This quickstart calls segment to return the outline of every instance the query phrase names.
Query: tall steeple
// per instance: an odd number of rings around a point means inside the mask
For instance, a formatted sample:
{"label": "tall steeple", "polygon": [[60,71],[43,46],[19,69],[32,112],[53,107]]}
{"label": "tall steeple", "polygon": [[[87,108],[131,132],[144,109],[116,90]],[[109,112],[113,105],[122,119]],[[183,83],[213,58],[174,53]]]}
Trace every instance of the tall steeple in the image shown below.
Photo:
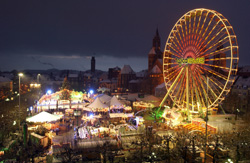
{"label": "tall steeple", "polygon": [[148,55],[148,72],[150,72],[152,68],[153,68],[155,64],[157,59],[161,59],[162,61],[163,53],[161,51],[160,46],[161,42],[158,30],[158,27],[156,30],[156,33],[154,37],[152,43],[153,41],[153,45]]}
{"label": "tall steeple", "polygon": [[161,42],[158,30],[158,28],[157,26],[156,33],[156,34],[153,39],[153,47],[155,47],[155,49],[160,49]]}
{"label": "tall steeple", "polygon": [[91,73],[95,73],[95,57],[92,57],[91,62]]}

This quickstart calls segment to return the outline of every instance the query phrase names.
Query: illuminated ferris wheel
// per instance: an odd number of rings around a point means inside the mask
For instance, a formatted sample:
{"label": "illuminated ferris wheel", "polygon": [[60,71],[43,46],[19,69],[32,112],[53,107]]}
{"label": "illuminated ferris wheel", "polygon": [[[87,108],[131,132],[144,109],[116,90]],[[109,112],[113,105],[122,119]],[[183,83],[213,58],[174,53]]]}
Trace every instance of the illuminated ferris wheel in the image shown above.
{"label": "illuminated ferris wheel", "polygon": [[183,15],[177,22],[172,29],[167,40],[164,51],[163,62],[163,72],[167,93],[163,100],[162,104],[169,95],[174,102],[174,104],[179,108],[186,108],[189,114],[190,111],[197,112],[201,112],[203,107],[213,108],[214,107],[223,100],[225,96],[230,90],[235,78],[237,72],[239,59],[237,39],[232,27],[226,18],[221,14],[213,10],[201,8],[192,10]]}

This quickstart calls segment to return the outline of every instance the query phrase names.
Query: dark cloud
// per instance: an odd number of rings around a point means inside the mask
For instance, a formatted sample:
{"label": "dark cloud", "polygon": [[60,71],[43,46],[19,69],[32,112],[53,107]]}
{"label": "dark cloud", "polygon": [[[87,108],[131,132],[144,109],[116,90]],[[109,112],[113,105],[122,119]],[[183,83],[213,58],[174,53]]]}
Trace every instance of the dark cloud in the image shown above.
{"label": "dark cloud", "polygon": [[[70,56],[74,55],[85,56],[106,56],[123,58],[136,56],[145,58],[152,45],[152,39],[155,33],[155,30],[158,25],[162,42],[162,49],[169,33],[176,21],[189,10],[200,7],[214,9],[221,13],[227,18],[234,28],[239,41],[240,51],[240,63],[244,65],[249,63],[248,51],[250,31],[249,30],[250,22],[246,19],[249,15],[250,1],[246,0],[237,1],[233,0],[209,0],[211,1],[185,0],[173,1],[159,0],[155,1],[149,0],[128,1],[122,0],[98,0],[94,1],[90,0],[26,0],[1,0],[0,5],[0,55],[13,54],[23,56],[30,54],[57,56]],[[41,62],[41,64],[47,64],[47,62]]]}
{"label": "dark cloud", "polygon": [[55,68],[53,64],[52,63],[44,62],[37,58],[32,56],[32,58],[31,56],[32,60],[36,61],[41,64],[46,66],[50,66],[50,68]]}

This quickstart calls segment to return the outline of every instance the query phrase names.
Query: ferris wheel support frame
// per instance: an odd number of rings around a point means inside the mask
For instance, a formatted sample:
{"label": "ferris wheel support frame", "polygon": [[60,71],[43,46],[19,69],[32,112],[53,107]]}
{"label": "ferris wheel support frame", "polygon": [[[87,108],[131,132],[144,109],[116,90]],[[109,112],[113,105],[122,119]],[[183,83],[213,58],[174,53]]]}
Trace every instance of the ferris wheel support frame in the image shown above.
{"label": "ferris wheel support frame", "polygon": [[[184,69],[186,69],[186,66],[184,67],[180,70],[180,72],[177,77],[172,84],[169,89],[169,90],[173,90],[172,89],[180,77]],[[168,91],[166,95],[164,97],[160,104],[157,112],[159,112],[160,109],[165,101],[169,95],[170,91]]]}
{"label": "ferris wheel support frame", "polygon": [[184,66],[187,68],[185,68],[186,70],[186,80],[187,78],[186,83],[186,102],[187,100],[186,105],[187,119],[188,120],[190,120],[189,103],[189,77],[188,70],[189,72],[188,67]]}

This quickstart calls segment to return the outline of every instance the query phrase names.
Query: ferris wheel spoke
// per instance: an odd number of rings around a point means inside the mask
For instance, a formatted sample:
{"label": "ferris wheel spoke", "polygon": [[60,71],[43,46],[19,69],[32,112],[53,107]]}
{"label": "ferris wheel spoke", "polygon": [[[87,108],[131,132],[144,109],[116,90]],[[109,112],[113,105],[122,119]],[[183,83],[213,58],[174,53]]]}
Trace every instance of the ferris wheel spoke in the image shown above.
{"label": "ferris wheel spoke", "polygon": [[[183,51],[183,50],[179,48],[181,46],[178,46],[173,40],[172,44],[174,45],[174,47],[178,49],[180,53]],[[177,42],[178,44],[180,43],[178,42]]]}
{"label": "ferris wheel spoke", "polygon": [[198,24],[196,29],[195,36],[196,36],[195,39],[196,41],[196,38],[198,34],[199,33],[197,33],[200,26],[200,23],[202,16],[203,11],[198,11],[201,12],[199,17]]}
{"label": "ferris wheel spoke", "polygon": [[203,22],[201,27],[200,30],[199,34],[198,34],[199,36],[204,28],[205,22],[207,21],[207,17],[209,13],[210,12],[205,12],[201,15],[204,16]]}
{"label": "ferris wheel spoke", "polygon": [[204,37],[204,36],[206,33],[208,29],[208,27],[209,27],[211,23],[213,18],[211,19],[210,20],[208,23],[207,27],[204,27],[204,26],[206,23],[207,18],[210,12],[207,12],[205,16],[204,20],[199,33],[197,37],[198,37],[196,46],[200,45],[202,42],[201,42]]}
{"label": "ferris wheel spoke", "polygon": [[172,69],[176,69],[180,66],[178,65],[175,66],[170,68],[166,71],[163,72],[170,72],[174,70]]}
{"label": "ferris wheel spoke", "polygon": [[[222,91],[225,84],[225,80],[222,79],[220,80],[219,79],[216,79],[216,77],[214,77],[213,75],[209,78],[215,81],[214,83],[217,83],[218,86]],[[207,72],[202,69],[199,69],[199,72],[200,74],[205,74]],[[224,82],[222,83],[222,82]],[[222,81],[221,80],[222,80]]]}
{"label": "ferris wheel spoke", "polygon": [[191,45],[191,26],[192,22],[191,24],[192,17],[190,12],[189,16],[188,27],[188,45]]}
{"label": "ferris wheel spoke", "polygon": [[[185,89],[181,89],[181,90],[178,100],[181,106],[183,107],[184,105],[184,101],[186,93],[185,95]],[[182,84],[182,88],[186,87],[185,86],[185,78],[184,81]]]}
{"label": "ferris wheel spoke", "polygon": [[[182,58],[181,57],[179,54],[175,53],[174,52],[169,50],[165,50],[165,56],[173,55],[178,58]],[[167,54],[166,55],[166,53],[167,53]]]}
{"label": "ferris wheel spoke", "polygon": [[[220,96],[218,95],[217,95],[211,87],[211,84],[208,84],[206,79],[203,75],[203,79],[202,77],[204,84],[206,84],[208,88],[208,91],[210,91],[206,93],[209,94],[207,93],[212,92],[212,94],[215,98],[216,99]],[[208,79],[209,79],[209,78],[208,77]]]}
{"label": "ferris wheel spoke", "polygon": [[[215,50],[219,45],[223,45],[222,46],[227,43],[229,43],[229,38],[231,37],[227,36],[222,39],[218,38],[217,40],[212,39],[204,46],[208,47],[210,47],[205,50],[205,51],[200,54],[201,57],[202,55],[203,54],[210,50],[213,51],[213,48]],[[216,42],[215,43],[209,46],[207,45],[212,41]]]}
{"label": "ferris wheel spoke", "polygon": [[227,46],[227,47],[222,48],[213,52],[203,55],[203,57],[210,56],[208,57],[214,56],[218,54],[220,54],[228,51],[231,50],[231,46]]}
{"label": "ferris wheel spoke", "polygon": [[[220,92],[224,89],[223,88],[220,84],[222,84],[217,82],[212,78],[210,78],[210,80],[214,85],[215,89],[219,92]],[[221,90],[218,90],[219,89]]]}
{"label": "ferris wheel spoke", "polygon": [[[181,48],[182,52],[184,48],[183,45],[184,45],[182,40],[181,37],[180,32],[178,30],[174,30],[176,31],[173,31],[173,35],[176,36],[176,38],[175,36],[177,43],[178,41],[178,44]],[[178,35],[175,34],[178,33]]]}
{"label": "ferris wheel spoke", "polygon": [[[194,81],[196,82],[194,82],[195,84],[195,88],[197,89],[198,95],[200,98],[202,102],[201,105],[202,103],[204,107],[205,105],[205,103],[203,99],[204,99],[201,89],[202,89],[201,86],[201,84],[197,76],[198,73],[199,74],[198,72],[194,73],[195,72],[192,72],[192,76]],[[194,75],[195,73],[196,75]]]}
{"label": "ferris wheel spoke", "polygon": [[185,34],[183,30],[184,26],[183,28],[183,24],[185,23],[185,20],[182,20],[181,23],[180,27],[181,29],[183,42],[184,43],[183,46],[187,46],[186,43]]}
{"label": "ferris wheel spoke", "polygon": [[[200,99],[198,91],[196,85],[196,81],[195,81],[193,76],[193,72],[191,70],[191,78],[193,87],[192,85],[193,89],[194,88],[197,101],[199,104],[202,104]],[[199,111],[202,109],[199,110],[199,106],[197,106]]]}
{"label": "ferris wheel spoke", "polygon": [[192,27],[191,31],[190,35],[191,33],[191,45],[193,45],[195,41],[194,36],[195,38],[195,29],[197,24],[196,23],[196,16],[197,18],[196,13],[198,11],[194,11],[196,12],[191,13],[191,19],[193,17],[192,21],[193,19],[193,25],[191,25],[191,29]]}
{"label": "ferris wheel spoke", "polygon": [[217,76],[222,79],[226,81],[227,80],[227,76],[224,75],[218,72],[211,69],[206,68],[208,67],[203,66],[203,67],[200,68],[203,69],[207,72],[211,73],[213,75]]}
{"label": "ferris wheel spoke", "polygon": [[[221,31],[217,31],[216,35],[215,35],[205,44],[204,44],[207,40],[207,38],[205,38],[203,42],[199,45],[199,48],[204,47],[202,48],[210,47],[201,52],[201,55],[210,49],[216,47],[214,46],[216,44],[221,44],[218,42],[220,42],[219,40],[224,37],[224,34],[220,36],[221,32],[226,28],[222,28],[222,29],[219,30]],[[212,42],[212,41],[216,43],[213,45],[210,45],[208,44]]]}
{"label": "ferris wheel spoke", "polygon": [[[175,94],[174,102],[175,102],[179,94],[182,87],[181,88],[185,74],[183,73],[182,77],[180,81],[180,83],[176,84],[175,88],[173,89],[176,90],[177,88],[177,92]],[[174,90],[170,96],[174,96],[173,93],[174,95]],[[178,88],[176,87],[179,86]]]}
{"label": "ferris wheel spoke", "polygon": [[[220,66],[211,64],[202,64],[210,67],[217,68],[226,70],[230,70],[232,68]],[[208,59],[204,60],[207,61],[207,60]],[[237,69],[232,69],[235,70]]]}
{"label": "ferris wheel spoke", "polygon": [[[168,79],[169,77],[169,82],[175,79],[177,75],[176,74],[180,73],[180,72],[183,67],[179,67],[179,68],[170,73],[169,72]],[[173,78],[170,78],[171,77]]]}
{"label": "ferris wheel spoke", "polygon": [[203,106],[207,106],[205,104],[204,97],[202,91],[203,93],[202,89],[201,84],[198,77],[195,75],[194,78],[196,82],[195,81],[196,85],[196,86],[198,94],[201,98],[201,99]]}
{"label": "ferris wheel spoke", "polygon": [[[181,98],[183,95],[183,91],[186,89],[180,89],[180,91],[177,97],[180,97],[177,99],[177,103],[180,105],[182,105],[182,101]],[[179,87],[184,88],[185,86],[185,80],[184,75],[185,77],[185,71],[183,72],[184,71],[180,72],[183,73],[180,75],[183,75],[183,79],[181,79],[181,83],[179,83]],[[186,69],[185,68],[184,66],[182,70]]]}
{"label": "ferris wheel spoke", "polygon": [[210,26],[215,16],[213,13],[212,17],[209,22],[206,28],[205,29],[205,30],[202,34],[201,38],[204,38],[205,34],[207,34],[208,29]]}
{"label": "ferris wheel spoke", "polygon": [[168,46],[170,48],[175,52],[175,54],[181,53],[180,49],[179,51],[175,49],[172,45],[174,43],[169,43]]}
{"label": "ferris wheel spoke", "polygon": [[217,96],[221,95],[220,94],[220,92],[224,91],[221,89],[219,91],[218,85],[217,87],[216,83],[213,83],[215,82],[211,80],[211,77],[210,79],[211,83],[210,81],[211,89],[212,87],[214,91]]}
{"label": "ferris wheel spoke", "polygon": [[184,20],[185,18],[185,24],[184,22],[185,28],[185,39],[187,35],[188,37],[188,32],[187,34],[188,31],[187,26],[187,22],[188,16],[185,16]]}
{"label": "ferris wheel spoke", "polygon": [[[211,34],[215,29],[219,23],[221,21],[218,21],[213,27],[210,31],[206,36],[204,40],[207,40],[210,36]],[[202,35],[203,38],[205,33]],[[219,30],[220,29],[216,30],[219,31]],[[207,26],[207,28],[208,28],[208,27]],[[221,28],[221,27],[220,26],[220,28]]]}
{"label": "ferris wheel spoke", "polygon": [[200,84],[202,88],[204,97],[206,97],[208,101],[208,103],[210,103],[211,105],[212,101],[209,95],[208,94],[207,90],[205,88],[205,82],[201,80],[203,79],[199,76],[203,76],[201,74],[199,75],[198,76],[200,83]]}
{"label": "ferris wheel spoke", "polygon": [[[200,50],[201,46],[203,49],[200,51],[204,52],[206,47],[210,47],[208,46],[210,42],[214,40],[215,38],[219,39],[217,41],[221,38],[223,37],[224,34],[222,34],[222,36],[220,36],[221,32],[227,28],[223,27],[225,28],[221,27],[219,27],[215,33],[216,33],[213,37],[209,39],[209,38],[211,34],[215,28],[216,26],[213,27],[213,28],[204,39],[204,37],[200,37],[204,40],[199,42],[201,43],[197,45]],[[215,40],[214,42],[216,42]]]}

